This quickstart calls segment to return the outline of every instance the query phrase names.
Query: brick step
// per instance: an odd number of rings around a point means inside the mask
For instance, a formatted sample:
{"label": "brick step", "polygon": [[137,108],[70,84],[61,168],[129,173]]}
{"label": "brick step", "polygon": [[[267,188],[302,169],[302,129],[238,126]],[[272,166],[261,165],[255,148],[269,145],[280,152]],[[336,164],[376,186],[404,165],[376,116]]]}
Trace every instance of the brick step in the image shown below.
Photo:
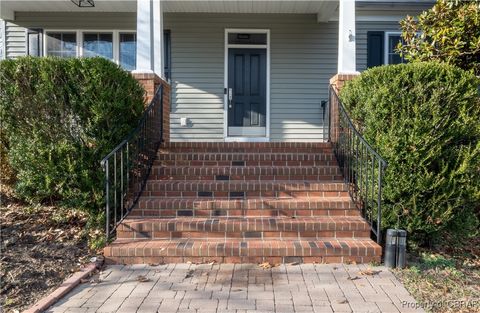
{"label": "brick step", "polygon": [[339,193],[347,191],[347,185],[340,181],[288,181],[226,181],[178,181],[174,180],[164,181],[156,181],[148,180],[144,190],[148,192],[161,191],[202,192],[250,192],[268,191],[277,192],[286,192],[285,196],[289,196],[288,192],[300,191],[301,192],[332,192],[331,196],[341,196]]}
{"label": "brick step", "polygon": [[321,154],[313,153],[240,153],[216,152],[212,153],[208,152],[204,153],[192,152],[194,153],[158,153],[158,160],[178,160],[201,161],[279,161],[331,161],[336,159],[333,153],[323,153]]}
{"label": "brick step", "polygon": [[154,163],[155,166],[195,166],[199,167],[212,166],[286,166],[290,167],[305,166],[337,166],[336,160],[329,161],[323,160],[317,160],[297,161],[293,160],[289,161],[226,161],[215,161],[193,160],[155,160]]}
{"label": "brick step", "polygon": [[287,216],[291,217],[302,216],[359,216],[360,212],[355,206],[350,197],[299,198],[280,199],[276,198],[240,199],[231,200],[192,198],[176,198],[148,197],[142,196],[134,210],[130,213],[129,217],[172,217],[191,216],[196,217],[235,216]]}
{"label": "brick step", "polygon": [[263,153],[276,153],[280,152],[289,153],[305,153],[332,152],[332,147],[330,143],[316,143],[312,142],[296,143],[282,143],[278,142],[262,143],[247,143],[233,142],[229,143],[221,142],[172,142],[163,144],[159,152],[191,152],[195,153],[202,152],[233,152],[244,153],[248,152]]}
{"label": "brick step", "polygon": [[298,218],[276,217],[233,217],[227,218],[223,217],[209,218],[179,217],[181,218],[149,219],[126,219],[117,227],[117,239],[147,239],[202,238],[206,239],[225,238],[241,238],[245,239],[252,238],[300,238],[304,237],[321,239],[326,237],[341,238],[370,238],[370,227],[362,217],[304,217]]}
{"label": "brick step", "polygon": [[234,180],[316,180],[334,180],[341,181],[342,177],[339,166],[305,167],[296,167],[254,166],[237,167],[227,166],[220,166],[214,167],[210,166],[202,167],[195,167],[175,166],[171,167],[153,166],[149,180],[213,180],[217,181]]}
{"label": "brick step", "polygon": [[331,263],[352,262],[363,263],[375,261],[379,263],[381,254],[381,247],[370,239],[346,239],[326,238],[321,240],[305,238],[297,240],[275,238],[266,240],[256,239],[207,239],[137,240],[117,240],[104,249],[104,255],[108,263],[130,264],[143,263],[149,264],[156,263],[207,262],[230,263],[257,263],[261,262],[282,263],[298,262],[309,263]]}

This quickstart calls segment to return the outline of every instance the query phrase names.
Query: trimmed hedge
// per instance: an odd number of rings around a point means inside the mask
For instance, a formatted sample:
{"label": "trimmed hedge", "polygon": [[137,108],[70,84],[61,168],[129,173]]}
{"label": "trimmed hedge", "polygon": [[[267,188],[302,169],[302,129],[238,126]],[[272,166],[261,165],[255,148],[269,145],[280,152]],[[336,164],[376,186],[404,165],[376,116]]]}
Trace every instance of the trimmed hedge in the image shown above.
{"label": "trimmed hedge", "polygon": [[414,63],[372,68],[364,72],[356,79],[348,83],[342,90],[340,96],[354,120],[365,137],[389,163],[385,176],[383,227],[399,226],[407,230],[419,243],[425,243],[446,233],[459,235],[475,234],[478,229],[478,211],[480,200],[480,106],[479,89],[480,79],[470,73],[450,65],[432,62],[433,63]]}
{"label": "trimmed hedge", "polygon": [[9,142],[8,159],[17,176],[16,190],[18,195],[32,202],[59,201],[66,205],[83,208],[93,213],[103,206],[103,175],[100,165],[101,158],[114,148],[137,124],[144,107],[144,90],[132,76],[113,63],[102,58],[63,59],[57,58],[38,58],[27,57],[0,62],[0,115],[3,130]]}

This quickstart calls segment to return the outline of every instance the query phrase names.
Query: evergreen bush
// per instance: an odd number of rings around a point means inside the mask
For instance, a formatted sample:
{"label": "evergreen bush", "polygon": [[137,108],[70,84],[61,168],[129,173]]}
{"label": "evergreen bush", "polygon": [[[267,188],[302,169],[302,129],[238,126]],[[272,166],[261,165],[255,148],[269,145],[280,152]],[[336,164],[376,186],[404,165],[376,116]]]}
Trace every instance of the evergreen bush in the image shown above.
{"label": "evergreen bush", "polygon": [[480,107],[479,88],[480,80],[474,74],[448,64],[433,62],[423,63],[415,63],[376,67],[363,72],[358,78],[346,84],[339,94],[351,116],[368,142],[387,160],[388,166],[385,175],[383,218],[383,228],[398,226],[405,229],[422,243],[435,239],[448,232],[458,235],[473,234],[478,230],[478,211],[480,200]]}
{"label": "evergreen bush", "polygon": [[16,190],[18,195],[32,202],[42,202],[49,201],[86,209],[95,214],[103,205],[103,174],[99,161],[120,142],[137,124],[144,107],[144,90],[132,76],[110,61],[102,58],[89,58],[73,59],[23,57],[15,60],[5,60],[0,63],[0,117],[2,121],[2,130],[9,142],[8,159],[11,166],[16,173]]}

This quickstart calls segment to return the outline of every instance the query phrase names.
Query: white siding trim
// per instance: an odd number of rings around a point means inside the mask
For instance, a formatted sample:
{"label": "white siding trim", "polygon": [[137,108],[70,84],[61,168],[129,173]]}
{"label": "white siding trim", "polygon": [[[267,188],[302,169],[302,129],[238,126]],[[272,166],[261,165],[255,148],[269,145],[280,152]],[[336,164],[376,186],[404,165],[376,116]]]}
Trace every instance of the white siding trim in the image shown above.
{"label": "white siding trim", "polygon": [[[266,49],[266,125],[265,137],[265,141],[270,141],[270,78],[271,74],[270,67],[270,29],[238,29],[226,28],[224,38],[224,88],[228,89],[228,52],[229,48],[239,48]],[[258,33],[267,35],[267,45],[250,45],[228,44],[228,33]],[[227,138],[236,138],[236,141],[258,141],[258,138],[254,137],[228,137],[228,95],[224,92],[224,140],[228,142]]]}
{"label": "white siding trim", "polygon": [[4,20],[0,20],[0,60],[6,59],[6,23]]}

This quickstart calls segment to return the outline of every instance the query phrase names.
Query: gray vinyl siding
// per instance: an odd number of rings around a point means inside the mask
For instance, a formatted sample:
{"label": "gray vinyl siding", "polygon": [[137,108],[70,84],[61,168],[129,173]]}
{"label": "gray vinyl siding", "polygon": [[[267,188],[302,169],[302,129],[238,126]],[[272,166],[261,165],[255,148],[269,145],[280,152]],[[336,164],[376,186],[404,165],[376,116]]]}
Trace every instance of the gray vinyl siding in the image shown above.
{"label": "gray vinyl siding", "polygon": [[14,22],[6,21],[6,54],[7,58],[14,58],[26,55],[26,37],[25,32],[27,28],[58,29],[111,29],[136,30],[136,13],[122,13],[100,12],[81,13],[61,12],[16,12]]}
{"label": "gray vinyl siding", "polygon": [[[171,138],[176,141],[222,141],[224,136],[224,28],[248,28],[269,29],[271,37],[271,106],[271,120],[270,137],[272,141],[323,141],[323,121],[321,101],[327,99],[328,85],[329,80],[336,72],[338,23],[334,22],[317,24],[316,15],[216,14],[173,14],[166,14],[164,27],[171,30],[172,81]],[[186,127],[180,127],[180,117],[189,117],[190,124]]]}
{"label": "gray vinyl siding", "polygon": [[390,21],[388,22],[360,22],[356,21],[356,53],[357,71],[364,71],[367,67],[367,32],[370,31],[399,32],[400,28],[399,22]]}
{"label": "gray vinyl siding", "polygon": [[5,52],[6,58],[14,58],[25,55],[26,46],[25,42],[26,38],[25,32],[25,28],[19,26],[11,22],[6,21],[5,26]]}

